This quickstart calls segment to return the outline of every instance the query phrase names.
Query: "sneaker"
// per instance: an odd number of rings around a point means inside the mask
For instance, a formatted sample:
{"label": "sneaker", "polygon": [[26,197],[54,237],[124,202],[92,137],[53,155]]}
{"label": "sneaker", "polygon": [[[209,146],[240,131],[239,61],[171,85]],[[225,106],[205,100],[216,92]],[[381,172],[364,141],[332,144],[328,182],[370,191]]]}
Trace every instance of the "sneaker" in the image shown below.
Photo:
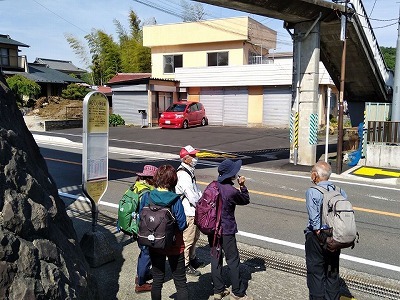
{"label": "sneaker", "polygon": [[135,287],[135,292],[137,293],[150,292],[152,288],[152,284],[148,283],[144,283],[146,284],[140,285],[136,284]]}
{"label": "sneaker", "polygon": [[195,269],[190,265],[189,264],[186,268],[186,274],[190,276],[200,276],[201,274],[201,272]]}
{"label": "sneaker", "polygon": [[247,295],[242,296],[242,297],[234,295],[232,292],[230,295],[230,300],[252,300],[255,299],[251,296]]}
{"label": "sneaker", "polygon": [[195,269],[201,268],[205,267],[206,264],[202,261],[198,260],[198,258],[193,258],[195,259],[190,260],[190,265]]}
{"label": "sneaker", "polygon": [[230,293],[229,289],[225,288],[225,290],[219,293],[214,294],[214,300],[220,300],[229,295]]}

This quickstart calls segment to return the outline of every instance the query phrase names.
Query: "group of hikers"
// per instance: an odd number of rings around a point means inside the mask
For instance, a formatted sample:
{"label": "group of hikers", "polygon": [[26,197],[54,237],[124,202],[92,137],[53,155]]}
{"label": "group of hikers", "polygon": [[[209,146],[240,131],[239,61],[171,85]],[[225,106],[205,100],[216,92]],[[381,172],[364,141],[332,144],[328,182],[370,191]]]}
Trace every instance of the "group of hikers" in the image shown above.
{"label": "group of hikers", "polygon": [[[181,149],[179,154],[181,163],[177,169],[168,164],[159,166],[145,165],[142,172],[137,174],[137,178],[132,190],[140,196],[137,212],[140,219],[137,240],[140,252],[137,262],[137,275],[135,279],[135,293],[150,292],[153,300],[162,299],[162,291],[165,275],[167,257],[175,286],[177,300],[190,300],[186,276],[201,276],[199,269],[206,265],[196,255],[196,244],[200,236],[196,208],[206,193],[201,191],[196,182],[195,171],[198,150],[188,144]],[[229,296],[231,300],[240,299],[254,299],[246,291],[247,286],[242,277],[239,268],[240,260],[236,237],[238,231],[235,216],[236,205],[246,205],[250,203],[249,191],[245,185],[245,177],[238,175],[243,161],[226,159],[218,165],[218,176],[215,182],[218,189],[220,205],[218,214],[219,229],[207,234],[210,250],[211,273],[213,288],[213,299],[219,300]],[[328,249],[326,242],[330,235],[321,229],[324,224],[321,216],[323,200],[325,195],[321,188],[329,191],[336,190],[346,197],[346,193],[334,185],[329,179],[331,172],[331,166],[324,162],[319,162],[312,167],[311,179],[317,188],[309,188],[306,193],[306,206],[309,218],[305,233],[306,240],[305,246],[307,273],[307,285],[309,289],[309,299],[340,299],[339,272],[339,261],[340,249]],[[167,208],[173,220],[174,236],[172,242],[166,242],[161,246],[156,246],[159,241],[157,235],[147,231],[143,222],[151,222],[158,217],[148,216],[158,208]],[[222,270],[224,257],[229,270],[230,289],[224,280]]]}

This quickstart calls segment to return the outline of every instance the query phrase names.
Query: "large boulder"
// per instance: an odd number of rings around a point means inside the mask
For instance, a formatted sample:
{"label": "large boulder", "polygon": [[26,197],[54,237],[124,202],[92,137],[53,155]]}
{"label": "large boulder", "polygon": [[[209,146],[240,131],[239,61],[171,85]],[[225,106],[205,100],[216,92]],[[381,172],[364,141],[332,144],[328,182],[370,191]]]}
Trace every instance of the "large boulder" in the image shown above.
{"label": "large boulder", "polygon": [[65,205],[58,195],[57,187],[48,171],[46,164],[32,135],[26,126],[22,116],[16,104],[15,98],[0,72],[0,251],[0,299],[97,299],[95,281],[89,273],[90,269],[80,248],[72,222],[66,212]]}

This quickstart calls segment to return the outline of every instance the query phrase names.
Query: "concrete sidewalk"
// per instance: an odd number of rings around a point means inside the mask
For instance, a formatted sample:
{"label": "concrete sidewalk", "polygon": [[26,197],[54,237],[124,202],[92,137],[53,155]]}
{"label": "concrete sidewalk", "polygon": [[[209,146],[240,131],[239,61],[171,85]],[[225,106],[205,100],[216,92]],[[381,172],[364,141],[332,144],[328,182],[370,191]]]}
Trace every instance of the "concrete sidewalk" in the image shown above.
{"label": "concrete sidewalk", "polygon": [[[238,243],[242,262],[241,271],[248,284],[248,294],[253,295],[255,299],[308,299],[308,292],[304,269],[304,258],[271,251],[266,249]],[[150,299],[150,293],[135,294],[134,289],[134,280],[136,273],[136,264],[139,251],[136,242],[132,242],[125,234],[116,232],[116,214],[101,210],[101,204],[100,209],[97,230],[102,232],[115,252],[115,260],[96,268],[90,269],[98,282],[99,293],[105,300],[116,299]],[[188,277],[189,294],[191,300],[213,299],[210,269],[209,248],[206,244],[204,235],[202,236],[197,251],[198,257],[207,263],[206,268],[200,269],[203,274],[199,277]],[[73,221],[74,226],[80,240],[83,234],[91,230],[91,218],[90,205],[86,202],[66,198],[65,201],[69,215]],[[400,287],[400,282],[389,282],[384,278],[372,277],[367,274],[341,269],[341,276],[347,278],[357,278],[365,282],[381,283],[395,287]],[[174,299],[175,289],[171,275],[167,270],[166,280],[162,291],[163,299]],[[366,299],[377,300],[382,298],[350,288],[347,292],[356,299]],[[280,266],[289,262],[292,267],[291,270],[284,272]],[[225,264],[225,277],[228,283],[227,269]],[[351,297],[343,297],[340,299],[351,299]]]}

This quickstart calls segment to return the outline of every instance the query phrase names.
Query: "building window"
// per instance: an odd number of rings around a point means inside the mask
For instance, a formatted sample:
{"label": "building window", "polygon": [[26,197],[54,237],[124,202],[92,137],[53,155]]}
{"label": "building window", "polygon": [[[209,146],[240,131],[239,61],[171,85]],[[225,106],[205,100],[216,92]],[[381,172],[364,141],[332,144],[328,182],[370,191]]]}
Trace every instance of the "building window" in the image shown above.
{"label": "building window", "polygon": [[8,66],[10,65],[9,58],[9,49],[5,48],[0,48],[0,64],[4,66]]}
{"label": "building window", "polygon": [[227,66],[228,64],[228,52],[214,52],[212,53],[207,53],[208,59],[208,66]]}
{"label": "building window", "polygon": [[176,68],[183,67],[183,55],[164,55],[164,73],[174,73]]}
{"label": "building window", "polygon": [[248,62],[248,64],[272,64],[273,62],[273,60],[268,58],[268,56],[266,55],[260,55],[257,53],[249,51]]}

